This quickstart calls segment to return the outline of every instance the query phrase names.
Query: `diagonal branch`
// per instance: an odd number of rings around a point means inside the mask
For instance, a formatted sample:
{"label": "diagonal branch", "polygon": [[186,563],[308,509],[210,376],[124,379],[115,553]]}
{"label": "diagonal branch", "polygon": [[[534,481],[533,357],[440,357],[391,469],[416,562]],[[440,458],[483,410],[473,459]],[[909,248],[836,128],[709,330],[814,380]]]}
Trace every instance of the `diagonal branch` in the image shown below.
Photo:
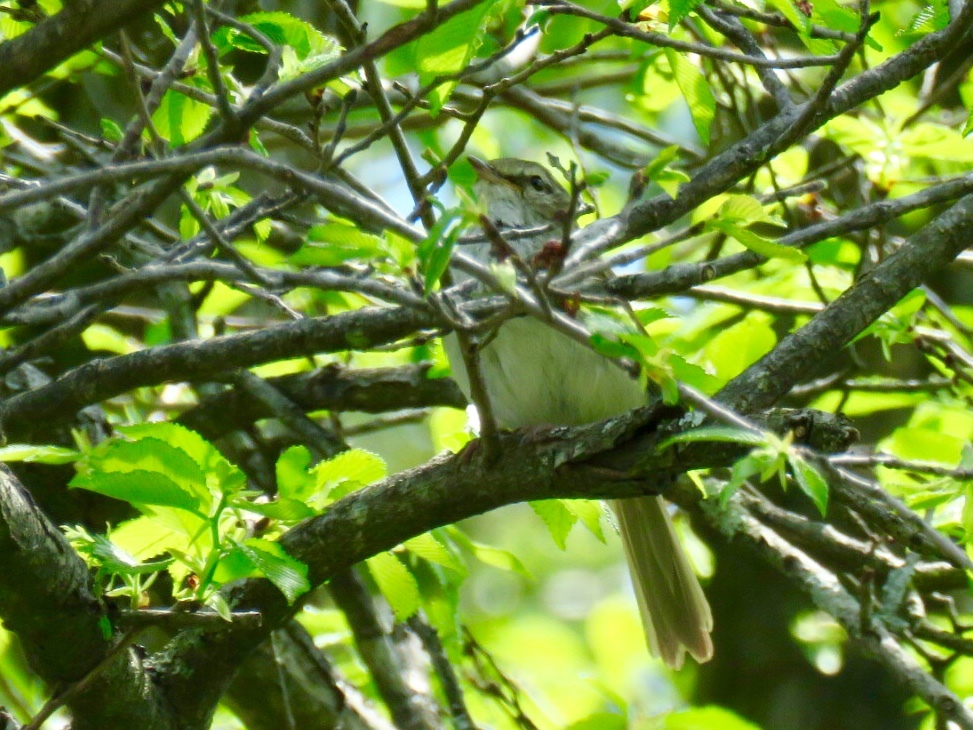
{"label": "diagonal branch", "polygon": [[860,604],[842,585],[837,577],[761,523],[733,498],[724,510],[717,507],[712,500],[703,504],[709,523],[719,529],[726,538],[742,538],[766,560],[795,583],[820,607],[836,619],[857,642],[909,688],[929,704],[937,714],[952,721],[965,730],[973,730],[973,713],[948,689],[918,664],[889,629],[876,620],[863,626]]}
{"label": "diagonal branch", "polygon": [[969,231],[973,221],[973,196],[967,195],[952,208],[925,226],[897,251],[864,276],[806,325],[783,340],[768,354],[728,384],[720,393],[719,399],[735,410],[745,413],[770,407],[798,381],[813,375],[813,370],[819,363],[828,362],[829,354],[839,350],[910,291],[920,285],[932,274],[950,262],[970,244]]}
{"label": "diagonal branch", "polygon": [[[632,205],[619,215],[593,223],[578,234],[568,264],[584,259],[590,250],[603,250],[613,244],[619,245],[668,225],[755,171],[785,149],[779,144],[785,132],[801,119],[809,102],[784,111],[727,150],[715,156],[696,170],[692,180],[681,187],[675,199],[664,194]],[[824,106],[806,125],[805,133],[810,133],[831,119],[849,111],[912,78],[954,48],[973,23],[973,3],[968,3],[961,14],[947,28],[926,36],[906,50],[872,69],[862,73],[838,87]]]}
{"label": "diagonal branch", "polygon": [[261,363],[319,353],[371,347],[393,341],[418,330],[436,325],[433,315],[404,308],[392,309],[369,308],[318,319],[307,319],[256,332],[221,337],[206,341],[187,341],[102,360],[91,361],[70,371],[50,384],[10,398],[0,405],[0,421],[7,436],[19,439],[26,438],[37,429],[50,428],[43,421],[48,418],[68,418],[82,407],[142,386],[157,384],[172,380],[222,378],[229,369],[249,367]]}
{"label": "diagonal branch", "polygon": [[[87,568],[59,531],[39,509],[25,489],[6,467],[0,465],[0,595],[0,615],[6,627],[18,635],[33,669],[52,686],[70,689],[77,683],[85,684],[70,694],[69,705],[74,714],[77,728],[129,727],[168,730],[172,725],[168,709],[146,673],[136,652],[129,647],[112,656],[113,644],[102,632],[106,617],[104,608],[95,597]],[[98,674],[89,676],[98,667]]]}
{"label": "diagonal branch", "polygon": [[0,44],[0,96],[29,83],[67,58],[117,30],[153,9],[164,4],[162,0],[81,0],[73,3],[66,3],[63,11],[42,22],[22,35]]}

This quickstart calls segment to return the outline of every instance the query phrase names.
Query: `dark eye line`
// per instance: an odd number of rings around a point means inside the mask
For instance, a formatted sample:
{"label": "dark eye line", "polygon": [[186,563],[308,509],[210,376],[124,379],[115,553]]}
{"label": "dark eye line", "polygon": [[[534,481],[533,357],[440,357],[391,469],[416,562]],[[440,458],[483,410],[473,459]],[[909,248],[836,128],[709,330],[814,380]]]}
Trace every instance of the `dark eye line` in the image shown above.
{"label": "dark eye line", "polygon": [[520,177],[519,183],[522,188],[528,184],[535,190],[539,192],[543,191],[547,191],[551,188],[549,186],[540,175],[533,175]]}
{"label": "dark eye line", "polygon": [[503,177],[523,189],[529,186],[539,192],[550,192],[552,188],[541,176],[536,175],[508,175]]}

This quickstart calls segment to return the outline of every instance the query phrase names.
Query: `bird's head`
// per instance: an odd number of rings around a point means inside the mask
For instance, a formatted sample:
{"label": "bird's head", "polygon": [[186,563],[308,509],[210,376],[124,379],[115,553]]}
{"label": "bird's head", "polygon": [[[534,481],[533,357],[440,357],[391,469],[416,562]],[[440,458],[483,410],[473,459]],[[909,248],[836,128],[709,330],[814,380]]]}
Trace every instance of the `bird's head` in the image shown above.
{"label": "bird's head", "polygon": [[569,212],[571,196],[554,178],[549,170],[536,162],[514,158],[501,158],[488,162],[470,155],[469,160],[477,175],[474,191],[487,208],[490,217],[495,223],[510,227],[531,227],[554,223],[562,220]]}

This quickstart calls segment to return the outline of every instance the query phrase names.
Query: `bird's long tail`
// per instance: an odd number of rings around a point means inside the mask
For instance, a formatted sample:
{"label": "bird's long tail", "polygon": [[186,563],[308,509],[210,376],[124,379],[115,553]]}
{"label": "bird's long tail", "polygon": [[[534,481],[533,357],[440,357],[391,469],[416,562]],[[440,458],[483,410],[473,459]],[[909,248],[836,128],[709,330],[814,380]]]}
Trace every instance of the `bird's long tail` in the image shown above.
{"label": "bird's long tail", "polygon": [[713,646],[710,634],[713,626],[712,613],[703,591],[685,553],[678,540],[664,504],[659,496],[612,501],[611,505],[617,517],[650,650],[671,668],[681,668],[687,651],[698,661],[703,662],[712,658]]}

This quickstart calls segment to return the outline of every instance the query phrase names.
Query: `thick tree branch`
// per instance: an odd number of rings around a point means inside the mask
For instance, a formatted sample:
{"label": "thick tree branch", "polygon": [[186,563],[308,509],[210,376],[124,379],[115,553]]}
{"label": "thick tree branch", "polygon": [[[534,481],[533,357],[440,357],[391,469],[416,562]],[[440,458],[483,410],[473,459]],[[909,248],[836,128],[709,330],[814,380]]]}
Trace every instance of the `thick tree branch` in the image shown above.
{"label": "thick tree branch", "polygon": [[[69,545],[62,534],[39,509],[11,472],[4,466],[0,466],[0,596],[0,614],[7,629],[18,635],[34,671],[53,687],[64,689],[84,680],[112,652],[112,642],[102,633],[106,616],[104,608],[95,597],[87,567]],[[131,649],[125,649],[112,659],[79,691],[73,692],[68,704],[75,716],[74,728],[139,727],[148,730],[169,730],[173,725],[162,697],[145,672],[139,655]]]}
{"label": "thick tree branch", "polygon": [[[729,463],[741,453],[738,446],[720,448],[707,444],[655,452],[660,439],[680,429],[679,422],[661,420],[675,415],[670,409],[651,406],[602,423],[572,428],[553,428],[546,434],[530,436],[515,433],[501,436],[497,458],[487,463],[482,449],[438,457],[422,466],[396,475],[334,503],[324,515],[305,522],[285,534],[281,541],[289,554],[309,565],[309,581],[317,585],[356,563],[426,531],[514,502],[555,498],[616,498],[655,494],[670,488],[673,477],[690,469]],[[171,645],[162,668],[179,714],[192,728],[206,722],[211,707],[238,662],[294,611],[267,581],[252,580],[228,591],[228,600],[238,609],[259,609],[266,619],[260,628],[243,627],[200,637],[184,637]],[[693,489],[665,492],[683,505],[693,507],[701,495]],[[637,465],[635,471],[621,472],[612,465]]]}
{"label": "thick tree branch", "polygon": [[969,229],[973,222],[973,196],[968,195],[948,211],[929,223],[893,254],[865,275],[804,327],[784,339],[768,354],[727,385],[718,396],[721,401],[739,412],[746,413],[770,407],[799,380],[814,375],[813,369],[828,361],[828,354],[836,352],[910,291],[924,282],[930,275],[950,262],[970,244]]}
{"label": "thick tree branch", "polygon": [[68,418],[83,406],[126,392],[134,388],[174,380],[222,378],[228,370],[282,359],[350,349],[364,349],[396,340],[418,330],[435,324],[433,316],[407,309],[386,309],[372,308],[353,311],[322,319],[307,319],[256,332],[217,338],[212,340],[182,342],[104,360],[95,360],[72,370],[46,386],[12,397],[0,405],[0,421],[8,438],[28,438],[30,434],[49,428],[43,419]]}
{"label": "thick tree branch", "polygon": [[[385,369],[348,369],[333,365],[311,372],[268,379],[270,384],[303,410],[309,412],[321,410],[378,413],[435,406],[466,407],[466,399],[452,380],[443,378],[432,379],[428,378],[428,364]],[[260,403],[234,389],[206,398],[200,405],[185,412],[177,419],[180,423],[212,440],[231,430],[242,428],[262,418],[275,415]]]}
{"label": "thick tree branch", "polygon": [[29,83],[64,60],[164,3],[160,0],[80,0],[65,4],[65,8],[58,14],[45,20],[22,35],[0,44],[0,96]]}

